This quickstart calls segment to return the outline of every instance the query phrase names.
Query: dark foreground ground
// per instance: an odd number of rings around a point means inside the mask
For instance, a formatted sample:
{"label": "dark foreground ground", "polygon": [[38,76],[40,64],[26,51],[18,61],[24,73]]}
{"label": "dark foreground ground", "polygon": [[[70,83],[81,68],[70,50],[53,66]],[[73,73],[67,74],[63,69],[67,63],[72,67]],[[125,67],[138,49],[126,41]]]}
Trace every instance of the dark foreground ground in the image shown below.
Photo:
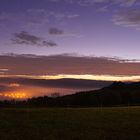
{"label": "dark foreground ground", "polygon": [[140,107],[132,107],[128,108],[122,107],[117,107],[115,108],[87,108],[83,109],[79,108],[75,108],[47,109],[40,108],[36,109],[0,109],[0,140],[140,140]]}

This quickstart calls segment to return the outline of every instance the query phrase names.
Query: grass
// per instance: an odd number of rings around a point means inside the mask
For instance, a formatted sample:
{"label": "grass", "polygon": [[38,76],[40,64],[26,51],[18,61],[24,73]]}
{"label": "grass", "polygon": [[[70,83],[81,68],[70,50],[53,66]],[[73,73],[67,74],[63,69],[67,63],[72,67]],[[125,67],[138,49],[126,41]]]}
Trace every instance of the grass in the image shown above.
{"label": "grass", "polygon": [[0,109],[0,140],[140,140],[140,107],[117,107],[115,108],[59,108],[52,108],[44,109],[46,108],[30,109]]}

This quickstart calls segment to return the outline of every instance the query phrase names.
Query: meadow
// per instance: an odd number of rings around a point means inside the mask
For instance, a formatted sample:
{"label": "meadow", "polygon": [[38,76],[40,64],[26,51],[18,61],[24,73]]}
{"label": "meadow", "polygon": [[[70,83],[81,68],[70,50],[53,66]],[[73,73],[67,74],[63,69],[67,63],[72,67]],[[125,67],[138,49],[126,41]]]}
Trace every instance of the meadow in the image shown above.
{"label": "meadow", "polygon": [[1,108],[0,113],[0,140],[140,140],[140,107],[111,107],[109,108]]}

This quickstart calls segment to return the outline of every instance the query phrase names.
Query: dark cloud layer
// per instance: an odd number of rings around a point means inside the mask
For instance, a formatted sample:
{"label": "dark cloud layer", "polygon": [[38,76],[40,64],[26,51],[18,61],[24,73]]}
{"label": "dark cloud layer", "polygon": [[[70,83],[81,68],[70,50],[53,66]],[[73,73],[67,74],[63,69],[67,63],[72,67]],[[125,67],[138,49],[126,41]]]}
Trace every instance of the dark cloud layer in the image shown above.
{"label": "dark cloud layer", "polygon": [[23,45],[21,44],[26,45],[30,45],[34,46],[33,45],[37,46],[41,47],[39,46],[46,47],[52,47],[57,46],[57,44],[51,41],[47,41],[42,39],[42,38],[35,35],[33,35],[27,32],[23,31],[19,33],[15,33],[14,36],[13,40],[12,38],[13,43]]}
{"label": "dark cloud layer", "polygon": [[[0,83],[8,84],[15,83],[22,85],[31,86],[50,87],[48,88],[64,88],[81,89],[94,89],[103,87],[108,85],[112,83],[113,82],[105,81],[88,80],[76,79],[54,79],[56,80],[49,79],[51,80],[37,79],[21,78],[1,78],[0,81]],[[4,86],[0,86],[0,89],[4,91],[5,89],[9,89],[9,87]]]}
{"label": "dark cloud layer", "polygon": [[0,56],[0,68],[5,68],[9,70],[6,74],[15,75],[48,75],[69,74],[76,74],[80,75],[84,74],[99,75],[130,75],[128,76],[140,75],[140,63],[133,60],[134,61],[118,59],[105,57],[91,57],[81,56],[61,55],[44,56],[28,55],[17,55],[11,54],[13,55],[6,55]]}

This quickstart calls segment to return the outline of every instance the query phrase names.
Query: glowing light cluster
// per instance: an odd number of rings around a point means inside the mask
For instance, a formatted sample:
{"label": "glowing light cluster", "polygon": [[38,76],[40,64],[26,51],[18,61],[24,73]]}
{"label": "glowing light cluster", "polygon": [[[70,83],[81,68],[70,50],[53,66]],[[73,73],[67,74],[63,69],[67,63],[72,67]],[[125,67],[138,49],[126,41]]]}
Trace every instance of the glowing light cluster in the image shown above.
{"label": "glowing light cluster", "polygon": [[16,99],[24,99],[29,97],[24,93],[20,92],[15,93],[17,92],[12,92],[14,93],[7,93],[3,95],[6,97]]}

